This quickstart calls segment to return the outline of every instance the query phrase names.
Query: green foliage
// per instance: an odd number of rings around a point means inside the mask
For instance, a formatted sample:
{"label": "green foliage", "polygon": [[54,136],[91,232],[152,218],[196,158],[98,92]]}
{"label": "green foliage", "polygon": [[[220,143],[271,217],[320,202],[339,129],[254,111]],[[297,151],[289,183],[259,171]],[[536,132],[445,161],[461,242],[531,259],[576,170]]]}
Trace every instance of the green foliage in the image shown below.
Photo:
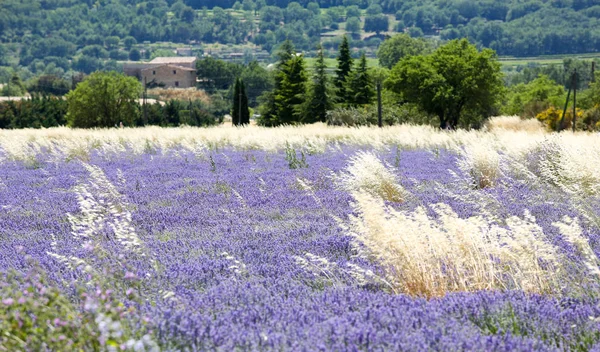
{"label": "green foliage", "polygon": [[509,115],[518,115],[523,117],[532,118],[552,106],[561,106],[566,99],[564,87],[558,84],[545,75],[542,75],[527,84],[519,84],[512,87],[508,90],[506,97],[506,102],[503,107],[503,113]]}
{"label": "green foliage", "polygon": [[292,169],[304,168],[308,168],[308,165],[306,161],[306,156],[303,150],[300,151],[301,156],[298,159],[297,152],[290,144],[286,142],[286,156],[285,158],[288,163],[289,168]]}
{"label": "green foliage", "polygon": [[75,59],[72,65],[73,69],[88,74],[99,70],[103,68],[103,62],[98,58],[84,55]]}
{"label": "green foliage", "polygon": [[141,91],[141,85],[135,78],[114,72],[95,72],[78,85],[76,89],[67,94],[68,110],[67,117],[68,125],[72,127],[84,128],[101,127],[112,127],[122,123],[127,126],[132,126],[140,114],[138,101]]}
{"label": "green foliage", "polygon": [[211,57],[207,57],[197,61],[197,77],[202,80],[200,84],[202,88],[209,91],[213,91],[217,89],[228,89],[234,82],[236,78],[240,76],[243,70],[243,66],[239,64],[227,62]]}
{"label": "green foliage", "polygon": [[63,99],[46,95],[33,94],[29,100],[13,101],[4,102],[0,103],[0,129],[35,128],[45,128],[66,125],[67,102]]}
{"label": "green foliage", "polygon": [[141,54],[139,50],[135,48],[133,48],[129,51],[128,56],[129,60],[134,61],[139,61],[141,58]]}
{"label": "green foliage", "polygon": [[249,106],[256,107],[258,104],[258,97],[264,92],[273,89],[274,84],[272,74],[256,61],[252,61],[247,65],[245,66],[240,76],[243,81],[246,88],[246,92],[248,97]]}
{"label": "green foliage", "polygon": [[114,48],[118,47],[120,40],[121,39],[117,36],[110,36],[106,38],[104,42],[108,50],[114,49]]}
{"label": "green foliage", "polygon": [[275,86],[273,91],[268,93],[263,96],[263,103],[260,109],[261,116],[257,123],[266,126],[275,126],[283,124],[291,124],[300,122],[302,119],[303,109],[305,102],[305,96],[307,80],[307,74],[305,69],[303,56],[295,53],[295,49],[290,41],[285,41],[278,54],[279,60],[276,67],[275,78]]}
{"label": "green foliage", "polygon": [[354,106],[370,104],[375,94],[372,80],[369,73],[365,54],[363,53],[357,66],[349,75],[346,82],[347,103]]}
{"label": "green foliage", "polygon": [[70,90],[71,86],[71,82],[59,77],[52,75],[41,75],[32,81],[28,83],[28,91],[43,94],[49,94],[54,95],[61,96],[65,94]]}
{"label": "green foliage", "polygon": [[[327,116],[327,124],[334,126],[347,126],[351,127],[360,126],[377,126],[378,122],[377,108],[376,104],[357,108],[338,108],[328,111]],[[382,120],[384,125],[392,125],[405,123],[420,124],[427,124],[430,118],[415,105],[411,104],[405,104],[400,106],[396,105],[384,105],[382,112]]]}
{"label": "green foliage", "polygon": [[[34,269],[26,275],[14,273],[4,273],[0,285],[0,297],[2,297],[0,313],[0,346],[6,351],[98,351],[110,346],[116,349],[130,341],[136,341],[137,335],[145,330],[145,323],[140,321],[133,307],[127,307],[112,291],[100,288],[95,292],[87,292],[77,287],[79,293],[74,301],[49,283],[39,269]],[[147,335],[147,339],[140,339],[141,345],[157,351],[158,347]],[[133,298],[133,292],[129,292],[129,298]]]}
{"label": "green foliage", "polygon": [[1,95],[4,96],[10,96],[17,97],[22,96],[26,93],[26,89],[19,76],[14,72],[9,82],[2,88]]}
{"label": "green foliage", "polygon": [[465,39],[452,41],[439,48],[431,55],[406,57],[394,66],[386,83],[386,87],[402,96],[406,101],[417,104],[425,111],[431,114],[435,114],[439,119],[441,128],[457,128],[462,116],[471,115],[481,118],[486,118],[492,114],[503,90],[502,76],[495,52],[489,49],[479,51]]}
{"label": "green foliage", "polygon": [[346,28],[345,26],[346,31],[351,32],[349,33],[355,34],[359,33],[361,29],[361,22],[359,18],[357,17],[348,17],[347,21],[346,22]]}
{"label": "green foliage", "polygon": [[375,32],[378,34],[381,32],[385,32],[389,30],[389,20],[388,16],[381,14],[377,15],[370,15],[365,18],[365,22],[364,27],[365,32]]}
{"label": "green foliage", "polygon": [[380,65],[389,69],[390,69],[401,59],[407,56],[416,55],[425,55],[431,53],[431,45],[425,40],[417,38],[411,38],[408,34],[400,33],[402,34],[397,34],[390,38],[385,40],[378,49],[377,55]]}
{"label": "green foliage", "polygon": [[307,107],[304,110],[304,115],[302,122],[306,123],[321,122],[325,122],[327,111],[332,108],[332,99],[329,84],[329,79],[326,72],[326,66],[322,47],[319,45],[317,49],[317,59],[315,64],[313,77],[308,92],[308,96],[306,100]]}
{"label": "green foliage", "polygon": [[347,78],[350,74],[352,70],[353,60],[350,53],[349,43],[347,38],[345,35],[342,42],[339,47],[339,51],[337,59],[337,63],[336,76],[334,81],[337,88],[337,92],[338,102],[345,102],[349,101],[347,91],[346,93]]}
{"label": "green foliage", "polygon": [[130,50],[133,46],[137,44],[137,40],[133,37],[132,36],[128,36],[123,39],[123,42],[125,49]]}
{"label": "green foliage", "polygon": [[232,111],[231,113],[232,119],[233,126],[249,124],[250,120],[250,114],[248,106],[248,99],[243,81],[238,78],[235,83],[234,88],[234,93],[232,99]]}
{"label": "green foliage", "polygon": [[581,130],[588,131],[596,131],[600,130],[600,107],[596,106],[592,108],[585,111],[581,119],[578,119],[576,123],[576,128]]}
{"label": "green foliage", "polygon": [[278,74],[280,85],[275,90],[275,104],[277,108],[277,114],[278,120],[276,124],[289,124],[301,121],[301,108],[304,102],[306,89],[307,75],[304,65],[304,60],[302,55],[293,55],[293,57],[286,61],[282,66]]}
{"label": "green foliage", "polygon": [[600,72],[596,72],[594,82],[589,83],[589,89],[585,93],[584,97],[583,102],[588,108],[596,107],[600,106]]}
{"label": "green foliage", "polygon": [[[398,29],[408,28],[413,35],[440,35],[445,40],[468,38],[478,45],[492,48],[502,55],[530,56],[590,52],[596,52],[600,42],[600,10],[596,2],[568,1],[493,1],[485,0],[463,1],[429,0],[322,0],[317,2],[308,0],[238,1],[231,0],[141,1],[103,1],[91,2],[32,0],[23,3],[18,0],[5,0],[0,3],[0,30],[4,43],[16,43],[23,48],[19,54],[20,65],[27,66],[37,59],[53,56],[74,60],[76,55],[87,46],[102,46],[84,54],[96,58],[104,54],[102,50],[124,49],[129,52],[136,43],[151,42],[187,43],[192,40],[205,43],[240,44],[251,42],[269,51],[285,40],[290,38],[301,50],[310,50],[318,43],[323,29],[348,20],[348,28],[356,29],[356,20],[360,15],[360,8],[366,9],[365,27],[367,31],[385,32],[389,25],[387,16],[395,14],[401,24]],[[238,11],[231,11],[234,5]]]}

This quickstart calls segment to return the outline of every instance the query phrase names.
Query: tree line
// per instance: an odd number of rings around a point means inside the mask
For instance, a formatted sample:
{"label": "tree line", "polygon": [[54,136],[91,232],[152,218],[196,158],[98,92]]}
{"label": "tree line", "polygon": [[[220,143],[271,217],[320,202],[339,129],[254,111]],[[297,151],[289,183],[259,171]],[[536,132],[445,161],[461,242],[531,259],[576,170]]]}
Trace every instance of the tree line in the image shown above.
{"label": "tree line", "polygon": [[[352,114],[353,109],[367,109],[372,106],[375,95],[375,86],[379,89],[385,88],[387,93],[387,105],[395,109],[418,111],[431,122],[435,120],[442,129],[473,125],[498,112],[503,90],[503,80],[496,54],[492,49],[479,50],[466,40],[453,40],[435,49],[422,45],[422,41],[401,35],[403,41],[415,50],[410,54],[400,54],[391,70],[383,68],[368,68],[364,53],[357,61],[351,57],[347,38],[343,40],[339,48],[335,73],[332,78],[327,74],[322,48],[317,46],[317,58],[312,72],[307,71],[303,55],[298,53],[290,41],[285,42],[278,53],[278,61],[275,67],[273,89],[260,96],[258,124],[265,126],[321,122],[348,124],[347,118],[338,118],[334,115]],[[247,109],[236,103],[238,96],[234,93],[233,100],[234,112],[238,117]],[[236,80],[236,92],[243,91],[243,81]],[[233,124],[239,124],[234,118]],[[395,119],[387,119],[393,123]],[[353,121],[351,125],[359,124]]]}
{"label": "tree line", "polygon": [[167,127],[174,127],[182,125],[195,126],[210,126],[222,122],[223,111],[216,111],[214,107],[198,100],[170,100],[163,104],[158,102],[151,104],[146,104],[140,99],[142,90],[141,84],[137,79],[115,72],[99,72],[89,75],[63,98],[48,94],[33,93],[30,98],[17,101],[8,101],[0,102],[0,128],[6,129],[27,128],[44,128],[68,125],[77,128],[117,127],[123,125],[129,127],[151,125]]}
{"label": "tree line", "polygon": [[[367,40],[358,40],[359,32],[408,32],[414,37],[426,35],[439,36],[444,40],[467,38],[478,46],[492,48],[500,55],[526,56],[596,52],[600,47],[600,5],[592,0],[519,1],[467,0],[332,0],[328,1],[248,0],[233,1],[199,0],[149,0],[84,1],[64,0],[3,0],[0,7],[0,66],[19,64],[35,74],[65,72],[71,69],[88,73],[101,69],[115,69],[119,60],[140,60],[145,49],[146,57],[152,54],[147,45],[140,51],[144,42],[190,42],[236,44],[253,43],[269,51],[277,50],[278,46],[289,38],[299,50],[312,51],[321,40],[321,32],[341,30],[356,34],[356,40],[349,42],[353,47],[377,47],[384,37],[372,34]],[[326,39],[322,41],[325,49],[333,49],[340,43],[338,38]]]}
{"label": "tree line", "polygon": [[[377,123],[376,87],[380,94],[384,124],[409,122],[431,124],[446,129],[481,127],[487,117],[502,114],[516,115],[540,120],[551,130],[575,124],[577,128],[589,130],[600,129],[600,86],[597,75],[593,77],[590,62],[566,59],[562,68],[551,66],[530,67],[509,76],[503,74],[496,52],[491,49],[480,49],[465,39],[448,41],[442,44],[411,37],[407,34],[399,34],[384,42],[379,51],[380,66],[369,68],[363,52],[357,59],[352,56],[348,38],[344,36],[337,52],[334,72],[328,69],[322,47],[318,46],[312,70],[307,68],[305,56],[288,40],[280,46],[275,64],[269,68],[253,62],[245,66],[208,57],[197,61],[199,84],[213,94],[209,97],[216,103],[201,101],[170,101],[165,104],[140,104],[141,84],[134,78],[113,72],[96,72],[82,80],[66,96],[66,100],[36,95],[29,101],[0,103],[0,128],[45,127],[64,124],[81,128],[144,125],[176,126],[181,125],[204,126],[221,122],[225,114],[231,114],[233,125],[249,124],[254,113],[258,125],[269,126],[323,122],[334,125],[368,125]],[[566,90],[572,88],[572,74],[577,71],[578,107],[577,113],[560,113],[567,97]],[[15,75],[4,89],[25,89],[19,77]]]}

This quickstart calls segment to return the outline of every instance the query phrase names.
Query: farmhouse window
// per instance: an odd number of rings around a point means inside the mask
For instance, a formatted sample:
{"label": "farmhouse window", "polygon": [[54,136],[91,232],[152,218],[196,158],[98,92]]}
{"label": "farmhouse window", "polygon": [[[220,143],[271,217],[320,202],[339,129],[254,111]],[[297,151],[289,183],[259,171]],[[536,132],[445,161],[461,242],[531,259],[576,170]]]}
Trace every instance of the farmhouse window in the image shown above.
{"label": "farmhouse window", "polygon": [[175,83],[176,88],[177,87],[179,87],[179,83],[177,80]]}
{"label": "farmhouse window", "polygon": [[176,70],[173,70],[173,74],[176,74]]}
{"label": "farmhouse window", "polygon": [[155,69],[154,71],[153,69],[152,74],[155,75],[156,73]]}

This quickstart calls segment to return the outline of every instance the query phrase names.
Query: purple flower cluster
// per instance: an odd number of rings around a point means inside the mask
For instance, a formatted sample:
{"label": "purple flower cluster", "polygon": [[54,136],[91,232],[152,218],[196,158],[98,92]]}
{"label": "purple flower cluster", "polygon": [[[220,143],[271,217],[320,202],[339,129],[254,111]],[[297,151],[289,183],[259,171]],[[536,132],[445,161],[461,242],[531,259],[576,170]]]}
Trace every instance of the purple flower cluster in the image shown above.
{"label": "purple flower cluster", "polygon": [[[204,157],[180,149],[138,156],[121,155],[110,158],[93,155],[89,163],[100,168],[120,193],[125,206],[132,215],[131,224],[144,246],[146,257],[123,256],[131,266],[123,269],[124,278],[146,281],[145,302],[138,308],[151,318],[157,340],[166,350],[499,350],[540,350],[595,349],[600,338],[597,286],[589,284],[589,296],[567,286],[562,296],[534,296],[518,292],[486,292],[453,294],[437,299],[427,300],[392,294],[379,281],[360,282],[347,273],[353,266],[383,276],[379,264],[357,256],[352,237],[343,231],[336,219],[346,220],[351,213],[351,196],[335,187],[330,175],[343,169],[357,148],[346,147],[307,157],[308,168],[290,169],[284,152],[209,150]],[[89,173],[77,160],[58,164],[44,161],[44,155],[39,155],[40,168],[32,168],[20,162],[4,161],[0,166],[0,270],[27,270],[27,256],[36,260],[57,286],[80,279],[81,272],[70,270],[51,256],[53,239],[58,239],[65,254],[86,258],[95,255],[74,239],[67,215],[81,212],[73,186],[89,182]],[[530,210],[553,244],[572,257],[577,256],[552,223],[566,216],[581,216],[570,205],[568,197],[550,185],[532,185],[517,179],[503,178],[496,187],[471,191],[450,174],[449,169],[460,175],[456,155],[446,152],[392,150],[378,153],[391,166],[399,161],[398,178],[410,195],[404,204],[393,205],[405,210],[435,203],[447,203],[461,216],[477,215],[484,207],[502,219]],[[584,225],[585,234],[597,254],[600,242],[598,230]],[[298,258],[307,258],[307,253],[327,263],[310,269],[299,264]],[[120,250],[107,231],[97,234],[106,237],[107,254]],[[92,262],[96,265],[109,265],[109,256]],[[303,188],[298,179],[310,183],[312,193]]]}

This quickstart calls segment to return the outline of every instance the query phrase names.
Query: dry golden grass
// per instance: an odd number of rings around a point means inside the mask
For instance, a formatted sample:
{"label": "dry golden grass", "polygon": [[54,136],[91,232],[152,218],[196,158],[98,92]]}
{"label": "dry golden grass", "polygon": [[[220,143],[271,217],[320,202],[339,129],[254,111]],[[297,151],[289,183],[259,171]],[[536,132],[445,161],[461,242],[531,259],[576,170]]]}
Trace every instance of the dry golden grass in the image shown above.
{"label": "dry golden grass", "polygon": [[270,151],[281,150],[287,146],[315,153],[323,152],[328,148],[341,144],[371,147],[376,150],[384,150],[394,145],[402,149],[449,150],[462,155],[462,166],[476,188],[493,187],[498,177],[517,164],[528,166],[531,153],[541,154],[540,162],[530,171],[543,181],[553,183],[570,193],[599,194],[600,188],[600,135],[582,132],[547,133],[542,130],[531,131],[500,129],[489,131],[443,131],[427,126],[400,125],[381,128],[371,127],[352,128],[327,126],[323,123],[303,126],[288,126],[273,128],[266,128],[255,126],[233,127],[229,125],[206,128],[187,127],[173,128],[148,127],[138,128],[81,130],[62,127],[46,129],[0,130],[0,159],[16,159],[27,160],[33,158],[44,150],[44,155],[60,160],[76,158],[85,160],[92,150],[107,153],[127,152],[137,154],[150,151],[163,152],[176,148],[189,150],[195,153],[203,153],[207,150],[225,147],[241,150],[258,149]]}
{"label": "dry golden grass", "polygon": [[471,178],[470,182],[474,188],[481,189],[494,186],[501,174],[500,163],[501,157],[499,152],[492,144],[481,143],[467,143],[464,147],[461,153],[463,157],[458,163],[459,168],[467,175]]}
{"label": "dry golden grass", "polygon": [[402,212],[385,205],[381,199],[364,192],[353,193],[355,201],[353,205],[356,216],[351,216],[349,230],[359,243],[366,248],[366,252],[384,266],[391,282],[397,292],[420,297],[439,297],[451,292],[458,292],[497,289],[517,289],[534,293],[546,293],[558,290],[557,279],[562,275],[561,260],[556,248],[544,239],[542,229],[535,223],[535,219],[526,213],[523,218],[513,217],[506,220],[509,228],[502,228],[483,217],[460,218],[447,204],[434,204],[429,207],[436,213],[435,217],[429,216],[422,206],[411,212]]}
{"label": "dry golden grass", "polygon": [[167,101],[170,100],[186,100],[184,101],[193,100],[191,101],[199,100],[207,104],[211,103],[210,97],[205,91],[194,88],[176,88],[153,88],[148,90],[148,95],[155,97],[159,100]]}
{"label": "dry golden grass", "polygon": [[520,131],[538,133],[543,132],[545,129],[544,125],[536,119],[523,119],[518,116],[497,116],[489,119],[485,126],[488,131],[506,130],[507,131]]}
{"label": "dry golden grass", "polygon": [[[400,211],[385,205],[384,201],[402,201],[408,194],[399,184],[392,169],[379,160],[375,154],[368,152],[359,152],[351,158],[345,170],[335,177],[341,188],[351,193],[354,199],[353,208],[356,216],[351,216],[349,225],[343,225],[356,240],[359,248],[383,265],[387,273],[387,279],[397,292],[416,296],[431,297],[442,296],[450,292],[471,291],[491,289],[519,289],[527,292],[544,293],[557,289],[556,279],[561,275],[561,259],[556,248],[545,239],[542,229],[527,211],[522,218],[512,217],[505,220],[506,228],[496,225],[496,220],[481,216],[461,218],[446,204],[433,204],[428,207],[436,215],[432,217],[424,206],[412,211]],[[481,161],[495,151],[490,149],[481,153],[469,167],[483,173],[479,182],[490,182],[485,186],[493,186],[491,173],[498,169],[497,163],[491,166],[492,171],[485,171],[488,166]]]}
{"label": "dry golden grass", "polygon": [[379,160],[379,159],[373,152],[358,152],[355,156],[351,157],[349,165],[345,171],[334,177],[339,187],[351,193],[362,191],[381,198],[388,201],[397,202],[403,202],[407,192],[398,184],[396,177],[389,167]]}

